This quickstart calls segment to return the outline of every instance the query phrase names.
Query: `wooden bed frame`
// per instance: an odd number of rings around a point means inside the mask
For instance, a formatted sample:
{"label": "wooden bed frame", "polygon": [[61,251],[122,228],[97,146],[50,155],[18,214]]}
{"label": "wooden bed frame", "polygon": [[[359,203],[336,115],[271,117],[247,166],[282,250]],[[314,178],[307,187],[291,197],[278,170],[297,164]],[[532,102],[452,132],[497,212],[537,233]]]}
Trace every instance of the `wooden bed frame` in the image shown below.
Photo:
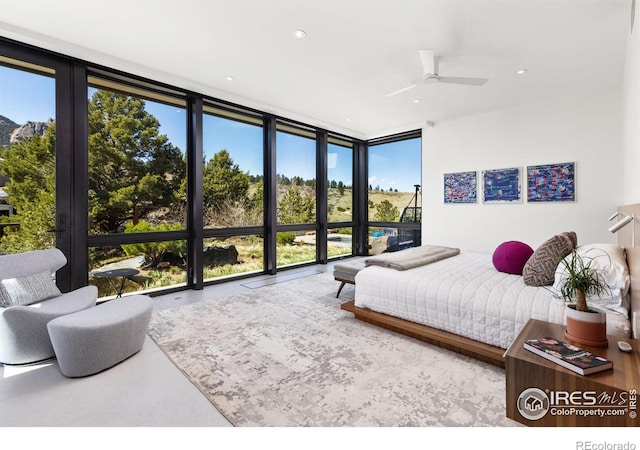
{"label": "wooden bed frame", "polygon": [[[445,331],[437,329],[364,308],[355,307],[355,299],[341,305],[341,309],[353,313],[356,319],[396,332],[421,340],[428,343],[504,368],[505,366],[504,357],[505,349],[480,342]],[[619,206],[618,212],[628,215],[635,214],[635,221],[632,226],[628,226],[619,231],[617,238],[618,244],[625,248],[630,273],[631,285],[631,318],[640,317],[640,265],[640,248],[632,246],[632,229],[640,218],[640,204]],[[638,339],[637,330],[634,338]]]}

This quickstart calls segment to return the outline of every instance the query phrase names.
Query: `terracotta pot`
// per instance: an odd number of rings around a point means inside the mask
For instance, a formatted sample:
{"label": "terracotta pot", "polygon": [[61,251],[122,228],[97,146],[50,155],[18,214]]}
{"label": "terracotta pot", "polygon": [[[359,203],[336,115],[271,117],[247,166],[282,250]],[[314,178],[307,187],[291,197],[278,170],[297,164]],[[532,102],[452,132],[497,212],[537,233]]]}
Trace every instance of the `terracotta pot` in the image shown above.
{"label": "terracotta pot", "polygon": [[591,346],[602,347],[607,347],[608,343],[606,335],[606,314],[600,310],[591,309],[587,312],[579,311],[575,310],[575,305],[569,305],[567,308],[567,327],[565,333],[566,338],[574,342]]}

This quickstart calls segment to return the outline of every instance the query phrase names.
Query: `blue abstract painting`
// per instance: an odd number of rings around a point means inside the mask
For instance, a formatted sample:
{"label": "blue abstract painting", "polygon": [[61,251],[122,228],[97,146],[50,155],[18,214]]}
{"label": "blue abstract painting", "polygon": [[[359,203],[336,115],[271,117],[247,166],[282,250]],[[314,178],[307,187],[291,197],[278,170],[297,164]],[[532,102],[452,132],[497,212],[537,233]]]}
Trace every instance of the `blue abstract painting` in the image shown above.
{"label": "blue abstract painting", "polygon": [[568,163],[563,163],[539,165],[527,167],[527,198],[528,202],[544,202],[575,201],[575,163],[570,162]]}
{"label": "blue abstract painting", "polygon": [[506,169],[496,169],[483,171],[483,202],[487,203],[494,202],[521,202],[521,195],[520,168],[508,168]]}
{"label": "blue abstract painting", "polygon": [[477,203],[477,171],[468,171],[470,172],[446,173],[444,175],[444,203]]}

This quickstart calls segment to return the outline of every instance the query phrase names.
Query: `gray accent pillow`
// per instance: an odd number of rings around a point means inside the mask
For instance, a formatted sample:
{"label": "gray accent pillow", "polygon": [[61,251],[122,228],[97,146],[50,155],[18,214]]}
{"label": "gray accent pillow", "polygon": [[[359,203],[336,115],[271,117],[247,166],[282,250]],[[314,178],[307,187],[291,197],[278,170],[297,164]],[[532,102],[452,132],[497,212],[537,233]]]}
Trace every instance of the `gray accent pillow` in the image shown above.
{"label": "gray accent pillow", "polygon": [[12,300],[7,291],[2,283],[0,283],[0,307],[6,307],[13,306]]}
{"label": "gray accent pillow", "polygon": [[577,241],[577,235],[573,232],[566,232],[554,236],[538,247],[525,264],[522,273],[526,285],[533,286],[542,286],[553,285],[555,277],[555,271],[561,261],[576,247]]}
{"label": "gray accent pillow", "polygon": [[0,303],[4,306],[16,306],[20,305],[24,306],[39,302],[50,298],[60,296],[61,293],[48,271],[44,271],[39,273],[21,278],[6,279],[2,280],[2,289],[0,289]]}

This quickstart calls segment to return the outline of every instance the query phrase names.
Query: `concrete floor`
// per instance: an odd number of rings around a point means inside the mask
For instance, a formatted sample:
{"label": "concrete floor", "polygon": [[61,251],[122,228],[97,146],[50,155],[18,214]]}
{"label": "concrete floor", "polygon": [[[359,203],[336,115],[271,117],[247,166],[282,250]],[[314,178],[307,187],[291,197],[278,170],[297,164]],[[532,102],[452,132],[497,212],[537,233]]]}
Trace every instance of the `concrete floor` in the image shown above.
{"label": "concrete floor", "polygon": [[[180,372],[148,336],[140,352],[124,362],[106,371],[89,377],[70,379],[60,373],[55,360],[35,365],[22,367],[0,366],[0,426],[11,427],[230,427],[231,425],[185,376]],[[154,311],[177,307],[212,298],[225,296],[244,291],[253,291],[262,286],[333,269],[331,264],[292,269],[275,275],[239,280],[208,287],[200,291],[183,291],[154,298]]]}

